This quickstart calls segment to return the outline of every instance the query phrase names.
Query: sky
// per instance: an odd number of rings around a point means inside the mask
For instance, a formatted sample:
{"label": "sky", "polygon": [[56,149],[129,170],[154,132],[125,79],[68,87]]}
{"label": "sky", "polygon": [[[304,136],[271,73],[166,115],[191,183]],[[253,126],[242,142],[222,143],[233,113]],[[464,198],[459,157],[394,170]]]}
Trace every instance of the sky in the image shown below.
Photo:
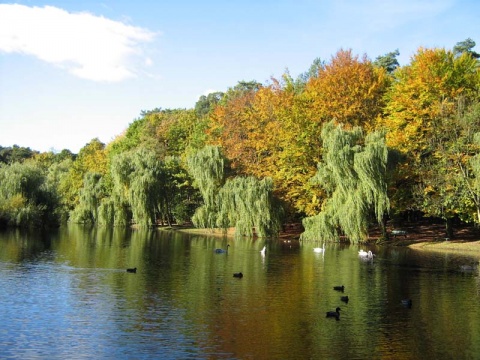
{"label": "sky", "polygon": [[370,60],[398,49],[400,65],[407,65],[419,47],[452,49],[455,44],[470,38],[477,42],[476,51],[480,52],[480,0],[225,0],[219,1],[167,0],[149,1],[106,0],[100,1],[0,1],[0,147],[19,145],[43,152],[67,149],[75,153],[96,137],[106,144],[125,131],[132,122],[139,118],[142,110],[185,108],[193,108],[200,97],[214,91],[226,91],[241,81],[256,81],[267,85],[271,78],[280,78],[287,70],[293,78],[308,70],[316,58],[329,61],[339,49],[351,49],[354,55],[367,55]]}

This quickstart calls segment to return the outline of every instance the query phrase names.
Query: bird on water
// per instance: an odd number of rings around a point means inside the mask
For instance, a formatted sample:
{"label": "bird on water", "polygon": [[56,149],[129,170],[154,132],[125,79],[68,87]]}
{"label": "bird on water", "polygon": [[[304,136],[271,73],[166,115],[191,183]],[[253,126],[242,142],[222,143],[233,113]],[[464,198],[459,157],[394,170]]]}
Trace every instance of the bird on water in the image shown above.
{"label": "bird on water", "polygon": [[335,311],[330,311],[326,312],[326,317],[333,317],[337,319],[338,320],[339,320],[340,314],[340,309],[341,311],[340,307],[337,307]]}
{"label": "bird on water", "polygon": [[314,252],[319,253],[325,252],[325,244],[323,244],[323,247],[316,247],[312,250],[314,250]]}
{"label": "bird on water", "polygon": [[215,253],[226,253],[228,252],[228,248],[230,245],[228,244],[226,249],[223,249],[219,248],[215,249]]}

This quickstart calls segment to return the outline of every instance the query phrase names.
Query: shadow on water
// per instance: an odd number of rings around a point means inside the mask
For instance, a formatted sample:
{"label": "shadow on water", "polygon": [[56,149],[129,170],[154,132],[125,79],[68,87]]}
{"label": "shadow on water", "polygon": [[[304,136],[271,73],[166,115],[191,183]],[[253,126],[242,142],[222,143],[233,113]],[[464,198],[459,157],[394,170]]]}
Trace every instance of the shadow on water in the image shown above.
{"label": "shadow on water", "polygon": [[[374,260],[361,260],[357,254],[361,247],[342,244],[326,244],[324,253],[314,253],[312,244],[281,240],[243,239],[239,240],[154,230],[68,226],[44,234],[14,231],[0,233],[0,289],[0,308],[5,309],[0,324],[0,358],[46,357],[51,358],[91,358],[274,359],[330,358],[335,359],[474,358],[480,351],[480,296],[478,271],[461,271],[462,264],[478,263],[478,259],[446,255],[429,255],[404,248],[372,247]],[[332,311],[341,307],[339,320],[326,317],[326,311]],[[411,299],[412,307],[402,305],[402,299]],[[227,253],[216,253],[215,248],[228,249]],[[137,267],[137,273],[128,273],[125,269]],[[333,287],[344,285],[344,291],[336,291]],[[348,296],[348,302],[342,301],[341,296]],[[233,277],[241,271],[243,278]]]}

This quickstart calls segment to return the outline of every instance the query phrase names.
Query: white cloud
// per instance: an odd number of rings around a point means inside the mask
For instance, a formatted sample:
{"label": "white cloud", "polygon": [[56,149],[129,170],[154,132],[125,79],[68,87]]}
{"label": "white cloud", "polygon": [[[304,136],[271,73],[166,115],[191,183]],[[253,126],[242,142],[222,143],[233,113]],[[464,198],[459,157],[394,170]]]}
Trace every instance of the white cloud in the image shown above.
{"label": "white cloud", "polygon": [[[95,81],[115,82],[136,76],[136,67],[146,63],[151,65],[151,59],[143,55],[141,45],[147,42],[152,41],[156,34],[148,30],[86,13],[70,13],[62,9],[50,6],[41,7],[31,7],[15,4],[0,4],[0,51],[8,53],[20,53],[34,56],[44,61],[65,69],[77,77]],[[135,61],[138,57],[142,61]]]}

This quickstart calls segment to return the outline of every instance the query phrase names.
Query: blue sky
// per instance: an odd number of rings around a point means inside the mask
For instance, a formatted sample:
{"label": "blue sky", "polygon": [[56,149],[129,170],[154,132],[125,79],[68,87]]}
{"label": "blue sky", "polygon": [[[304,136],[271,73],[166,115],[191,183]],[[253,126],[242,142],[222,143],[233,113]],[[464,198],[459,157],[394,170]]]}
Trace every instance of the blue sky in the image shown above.
{"label": "blue sky", "polygon": [[327,61],[341,48],[350,49],[359,56],[365,54],[372,59],[399,48],[399,63],[405,65],[420,46],[452,49],[457,42],[471,38],[479,44],[474,50],[480,51],[480,0],[454,0],[301,0],[145,1],[0,1],[0,146],[18,145],[41,151],[69,149],[76,153],[95,136],[107,144],[123,131],[145,110],[156,108],[193,108],[199,97],[213,91],[225,91],[242,80],[268,83],[272,76],[278,78],[288,69],[293,78],[307,70],[317,56]]}

